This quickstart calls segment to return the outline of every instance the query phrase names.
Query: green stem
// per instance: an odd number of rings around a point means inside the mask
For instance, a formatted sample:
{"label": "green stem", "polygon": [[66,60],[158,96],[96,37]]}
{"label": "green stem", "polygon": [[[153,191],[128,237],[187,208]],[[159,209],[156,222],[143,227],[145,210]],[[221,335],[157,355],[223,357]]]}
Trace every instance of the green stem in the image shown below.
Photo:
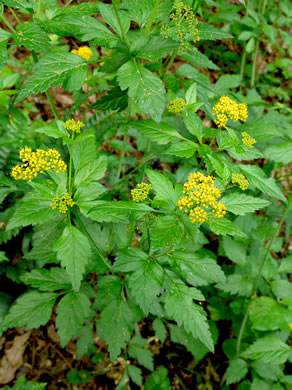
{"label": "green stem", "polygon": [[156,0],[155,5],[152,12],[150,20],[146,29],[146,35],[148,35],[151,29],[153,22],[154,19],[157,12],[159,6],[160,0]]}
{"label": "green stem", "polygon": [[69,0],[64,7],[68,7],[71,3],[73,0]]}
{"label": "green stem", "polygon": [[121,173],[127,146],[128,136],[129,123],[131,116],[131,101],[129,97],[128,104],[128,112],[127,119],[128,119],[124,136],[122,148],[122,152],[116,176],[114,183],[115,185],[118,181]]}
{"label": "green stem", "polygon": [[[290,207],[287,207],[287,208],[279,223],[278,227],[267,247],[266,250],[265,255],[264,255],[260,265],[258,273],[252,287],[251,296],[250,294],[250,299],[256,294],[258,283],[260,279],[263,268],[271,247],[275,238],[276,238],[280,231],[282,225],[289,211]],[[246,325],[248,318],[249,312],[247,307],[245,315],[241,325],[237,342],[236,351],[236,356],[238,357],[240,353],[241,343],[243,335]]]}
{"label": "green stem", "polygon": [[111,266],[108,261],[103,255],[100,251],[95,242],[86,228],[82,221],[77,212],[74,213],[74,214],[79,224],[86,235],[95,248],[96,250],[96,251],[103,262],[107,267],[109,269],[111,269]]}
{"label": "green stem", "polygon": [[41,0],[38,0],[37,3],[37,7],[36,18],[39,18],[40,14],[41,6]]}
{"label": "green stem", "polygon": [[[70,154],[69,169],[68,187],[69,194],[72,195],[72,168],[73,162],[72,164],[73,147],[73,143],[71,143],[70,146],[70,151],[69,149]],[[74,139],[74,132],[72,132],[72,142]]]}
{"label": "green stem", "polygon": [[8,21],[5,17],[5,16],[0,14],[0,20],[2,20],[11,31],[12,33],[16,33],[16,31]]}
{"label": "green stem", "polygon": [[246,61],[246,45],[245,45],[243,50],[242,61],[241,59],[240,74],[240,81],[242,81],[243,80],[245,67]]}
{"label": "green stem", "polygon": [[[146,153],[149,153],[151,146],[151,140],[149,139],[147,139],[146,144]],[[140,182],[143,182],[144,181],[145,169],[145,163],[142,168],[142,170]]]}
{"label": "green stem", "polygon": [[113,1],[112,4],[114,8],[114,11],[116,15],[123,39],[124,43],[130,48],[130,43],[126,34],[123,28],[120,17],[118,10],[118,9],[117,5],[115,1]]}
{"label": "green stem", "polygon": [[170,68],[173,62],[177,55],[178,51],[178,49],[175,49],[166,67],[163,72],[163,75],[162,76],[164,77]]}
{"label": "green stem", "polygon": [[16,14],[12,8],[8,7],[10,11],[18,23],[21,24],[21,22]]}

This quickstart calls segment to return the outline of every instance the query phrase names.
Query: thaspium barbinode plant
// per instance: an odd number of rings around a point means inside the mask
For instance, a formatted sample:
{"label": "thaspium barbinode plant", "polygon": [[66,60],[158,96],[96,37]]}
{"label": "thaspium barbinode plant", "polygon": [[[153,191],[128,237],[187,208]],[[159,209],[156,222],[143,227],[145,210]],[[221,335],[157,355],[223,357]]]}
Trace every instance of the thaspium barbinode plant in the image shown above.
{"label": "thaspium barbinode plant", "polygon": [[[42,139],[42,146],[33,150],[28,144],[19,151],[20,163],[13,168],[11,174],[23,195],[6,227],[7,232],[33,224],[32,249],[24,255],[28,265],[18,279],[29,287],[15,302],[1,324],[2,332],[14,327],[37,328],[47,323],[56,309],[56,326],[63,348],[72,338],[77,339],[77,357],[92,353],[94,332],[107,343],[112,362],[121,356],[126,364],[122,384],[130,380],[142,386],[141,368],[127,362],[135,359],[150,371],[154,369],[153,356],[139,330],[139,324],[146,316],[152,321],[154,333],[164,343],[168,331],[173,342],[183,344],[195,357],[196,363],[215,348],[218,337],[216,322],[224,317],[231,320],[235,335],[222,347],[231,362],[222,381],[228,385],[242,380],[250,372],[256,382],[271,365],[279,367],[275,380],[284,383],[283,365],[291,355],[291,348],[287,342],[291,320],[291,300],[285,291],[289,283],[281,274],[290,260],[279,265],[270,254],[289,211],[287,200],[274,179],[251,161],[263,157],[265,129],[261,130],[259,141],[249,118],[244,96],[232,92],[224,83],[215,90],[197,69],[187,64],[181,66],[173,80],[167,73],[177,55],[194,65],[215,69],[216,65],[194,47],[193,42],[227,37],[231,35],[197,20],[188,2],[115,0],[110,4],[85,2],[79,5],[61,8],[54,2],[5,2],[17,18],[14,10],[32,14],[32,20],[5,33],[3,62],[8,60],[12,45],[23,45],[32,52],[34,64],[32,73],[16,97],[15,104],[40,92],[46,92],[56,120],[37,129],[35,133],[52,137],[53,141]],[[71,92],[76,101],[62,121],[48,88],[59,85]],[[60,51],[51,35],[74,37],[88,45]],[[98,90],[98,82],[108,93],[91,105],[99,113],[86,121],[87,98]],[[181,165],[174,171],[152,168],[154,157]],[[139,163],[130,153],[129,136],[133,137],[144,156]],[[276,205],[281,208],[280,222],[273,222],[266,207]],[[120,150],[120,159],[103,150],[103,142],[109,142]],[[217,256],[224,255],[237,265],[233,267],[220,266]],[[215,240],[219,246],[218,255],[206,247]],[[215,126],[205,127],[198,110]],[[96,45],[108,49],[100,61]],[[123,141],[111,139],[117,130]],[[97,13],[102,15],[104,23],[91,16]],[[83,82],[92,89],[82,93]],[[131,20],[139,27],[130,31]],[[10,26],[2,14],[2,20]]]}

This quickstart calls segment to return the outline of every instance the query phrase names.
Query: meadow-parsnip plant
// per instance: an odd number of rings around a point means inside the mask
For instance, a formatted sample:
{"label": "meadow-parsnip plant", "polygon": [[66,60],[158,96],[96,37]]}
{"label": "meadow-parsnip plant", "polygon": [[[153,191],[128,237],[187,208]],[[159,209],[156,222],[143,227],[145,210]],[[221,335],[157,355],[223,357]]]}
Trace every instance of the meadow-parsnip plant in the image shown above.
{"label": "meadow-parsnip plant", "polygon": [[[220,388],[229,388],[242,381],[241,388],[269,388],[286,389],[291,381],[285,370],[285,361],[291,361],[292,350],[288,340],[292,322],[291,289],[287,273],[291,271],[291,258],[287,254],[289,234],[292,223],[291,203],[288,199],[289,191],[274,178],[276,172],[292,161],[291,138],[285,127],[270,126],[274,107],[269,107],[266,114],[255,93],[239,89],[233,75],[222,74],[214,86],[201,70],[220,70],[202,51],[209,41],[234,38],[224,30],[200,21],[196,14],[201,1],[139,0],[113,0],[110,5],[100,1],[60,6],[57,1],[3,0],[0,11],[3,28],[0,32],[0,64],[4,69],[14,66],[13,53],[17,47],[24,46],[28,57],[11,99],[5,100],[4,109],[13,109],[11,121],[3,125],[2,135],[9,150],[18,146],[19,154],[12,161],[3,158],[0,199],[7,210],[0,214],[6,229],[1,238],[4,243],[30,230],[20,261],[14,268],[13,279],[28,287],[5,312],[1,324],[1,332],[20,327],[30,330],[46,325],[56,312],[55,324],[62,348],[75,339],[78,359],[94,355],[95,344],[94,333],[107,344],[111,362],[123,361],[123,376],[116,381],[117,388],[128,388],[131,381],[142,387],[146,374],[156,369],[146,381],[145,389],[171,388],[163,367],[157,365],[139,326],[147,318],[156,337],[163,344],[168,336],[173,343],[182,344],[194,357],[193,373],[195,377],[197,363],[208,354],[222,349],[227,359],[220,367]],[[31,119],[23,113],[40,93],[45,92],[54,120]],[[65,111],[54,102],[56,87],[62,87],[73,100],[71,107]],[[0,253],[1,273],[11,275],[5,251]],[[202,389],[213,388],[209,379],[193,381]],[[226,321],[230,327],[227,338],[220,321]],[[171,68],[177,57],[185,62],[180,66]],[[25,134],[21,126],[25,120],[31,131]],[[16,28],[8,21],[7,14],[15,18]],[[242,0],[237,15],[246,10]],[[9,126],[17,131],[8,134]],[[210,0],[206,5],[217,6]]]}

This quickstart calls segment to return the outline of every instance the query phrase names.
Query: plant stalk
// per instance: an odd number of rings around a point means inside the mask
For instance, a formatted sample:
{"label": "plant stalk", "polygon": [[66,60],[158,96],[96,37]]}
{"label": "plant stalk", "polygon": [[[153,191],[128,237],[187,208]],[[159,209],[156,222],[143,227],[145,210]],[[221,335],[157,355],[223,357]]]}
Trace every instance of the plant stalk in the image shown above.
{"label": "plant stalk", "polygon": [[173,52],[173,53],[166,67],[163,72],[162,77],[164,77],[170,68],[177,55],[178,51],[178,49],[175,49]]}
{"label": "plant stalk", "polygon": [[107,260],[100,251],[95,242],[86,228],[82,221],[77,212],[74,213],[74,214],[79,224],[86,235],[95,248],[96,250],[96,251],[103,262],[107,267],[109,269],[111,269],[111,266]]}
{"label": "plant stalk", "polygon": [[[72,164],[73,147],[73,143],[71,143],[70,146],[69,153],[70,153],[69,170],[68,187],[69,194],[72,195],[72,168],[73,162]],[[74,139],[74,132],[72,132],[72,142]]]}
{"label": "plant stalk", "polygon": [[123,39],[124,43],[130,48],[130,43],[126,34],[123,28],[120,17],[118,10],[118,9],[117,5],[115,1],[113,1],[112,4],[114,8],[114,11],[118,21]]}
{"label": "plant stalk", "polygon": [[240,70],[240,81],[242,81],[244,76],[244,71],[246,63],[246,54],[247,56],[246,49],[246,44],[244,47],[241,63]]}
{"label": "plant stalk", "polygon": [[11,31],[12,33],[16,33],[16,31],[5,17],[5,16],[0,14],[0,20],[2,20]]}
{"label": "plant stalk", "polygon": [[122,153],[120,159],[118,168],[116,176],[114,183],[115,185],[118,181],[121,173],[127,146],[128,136],[129,122],[131,118],[131,101],[129,97],[128,102],[128,106],[127,123],[123,141],[122,149]]}
{"label": "plant stalk", "polygon": [[153,23],[153,21],[157,12],[160,2],[160,0],[156,0],[155,5],[152,12],[150,20],[146,29],[146,37],[149,34]]}
{"label": "plant stalk", "polygon": [[16,14],[12,8],[8,7],[10,11],[18,23],[21,24],[21,22]]}
{"label": "plant stalk", "polygon": [[[280,221],[277,229],[267,247],[266,250],[265,254],[262,259],[258,273],[252,287],[251,295],[250,300],[256,294],[258,283],[260,279],[263,268],[271,247],[275,238],[276,238],[280,231],[282,225],[289,211],[290,207],[288,206],[285,211],[285,212]],[[248,318],[249,312],[247,307],[247,309],[241,325],[237,342],[236,351],[236,357],[238,357],[240,353],[241,342]]]}

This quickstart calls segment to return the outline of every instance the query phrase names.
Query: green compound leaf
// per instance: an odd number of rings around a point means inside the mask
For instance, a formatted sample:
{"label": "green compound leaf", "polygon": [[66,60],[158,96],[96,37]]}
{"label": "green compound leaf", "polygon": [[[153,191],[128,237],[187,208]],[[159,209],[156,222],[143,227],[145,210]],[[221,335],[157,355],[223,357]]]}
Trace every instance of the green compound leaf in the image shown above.
{"label": "green compound leaf", "polygon": [[166,94],[164,86],[162,82],[158,76],[142,66],[141,64],[137,63],[134,59],[124,64],[119,70],[117,74],[119,84],[122,90],[129,89],[128,91],[129,97],[135,101],[145,113],[150,115],[156,122],[160,122],[162,114],[165,108]]}
{"label": "green compound leaf", "polygon": [[223,246],[226,256],[235,263],[240,265],[243,266],[246,264],[246,250],[244,245],[228,236],[224,236],[222,242],[223,242]]}
{"label": "green compound leaf", "polygon": [[98,334],[101,338],[107,342],[111,360],[115,361],[120,354],[122,349],[130,339],[134,326],[134,316],[132,311],[128,305],[122,298],[116,299],[109,303],[105,309],[101,313],[101,320],[97,324],[97,328]]}
{"label": "green compound leaf", "polygon": [[290,141],[291,142],[287,142],[270,146],[263,151],[264,155],[267,159],[283,164],[288,164],[292,162],[292,142]]}
{"label": "green compound leaf", "polygon": [[252,289],[252,281],[250,277],[248,276],[234,274],[236,275],[230,275],[227,277],[227,281],[224,283],[220,283],[216,286],[223,291],[236,295],[237,294],[240,296],[250,296]]}
{"label": "green compound leaf", "polygon": [[184,52],[179,54],[180,58],[181,57],[193,65],[200,67],[203,67],[209,69],[219,70],[220,68],[215,64],[205,55],[198,50],[194,48],[194,50],[190,53]]}
{"label": "green compound leaf", "polygon": [[148,314],[155,299],[160,293],[162,283],[163,279],[163,270],[161,266],[151,258],[148,258],[129,278],[129,286],[131,290],[131,295],[135,297],[135,299],[145,314]]}
{"label": "green compound leaf", "polygon": [[22,45],[28,49],[33,50],[37,52],[45,52],[50,50],[51,46],[51,42],[47,34],[38,24],[31,22],[32,23],[19,24],[17,28],[17,32],[13,36],[14,40],[18,45]]}
{"label": "green compound leaf", "polygon": [[90,244],[86,236],[85,236],[75,227],[69,224],[64,230],[60,238],[55,242],[54,249],[57,253],[57,257],[61,264],[66,270],[70,278],[74,292],[79,290],[85,267],[88,262],[91,252]]}
{"label": "green compound leaf", "polygon": [[121,251],[120,252],[116,258],[115,262],[112,268],[115,271],[122,272],[126,272],[135,271],[141,267],[148,259],[149,258],[148,254],[141,250],[137,248],[129,248]]}
{"label": "green compound leaf", "polygon": [[74,183],[76,187],[82,186],[94,181],[100,180],[104,175],[107,168],[107,160],[106,158],[102,156],[97,161],[93,161],[88,164],[82,168],[78,171],[77,172],[75,178]]}
{"label": "green compound leaf", "polygon": [[165,326],[161,318],[157,317],[153,322],[153,330],[155,331],[155,335],[158,337],[162,344],[163,343],[164,343],[166,339],[167,334]]}
{"label": "green compound leaf", "polygon": [[242,359],[238,358],[239,359],[233,360],[231,361],[229,367],[227,368],[226,375],[227,380],[226,384],[228,385],[230,384],[237,383],[247,375],[248,369],[247,363]]}
{"label": "green compound leaf", "polygon": [[176,284],[167,294],[165,302],[165,309],[168,315],[176,321],[179,326],[183,325],[186,331],[192,334],[196,338],[197,338],[204,344],[205,344],[210,351],[214,351],[214,345],[208,324],[205,311],[198,305],[193,302],[193,299],[198,299],[198,290],[194,288],[189,288],[184,285]]}
{"label": "green compound leaf", "polygon": [[214,27],[212,25],[205,23],[199,22],[198,26],[197,27],[199,31],[200,40],[215,40],[219,39],[232,38],[232,35]]}
{"label": "green compound leaf", "polygon": [[131,365],[129,365],[128,364],[127,369],[129,372],[130,377],[134,383],[141,387],[143,383],[142,370],[138,367]]}
{"label": "green compound leaf", "polygon": [[164,200],[168,202],[171,201],[175,205],[178,199],[178,196],[170,180],[165,176],[158,172],[148,169],[145,170],[147,176],[149,177],[150,183],[151,183],[156,194],[155,198],[159,200]]}
{"label": "green compound leaf", "polygon": [[170,39],[165,39],[159,36],[153,36],[145,40],[144,36],[143,38],[144,42],[143,41],[141,42],[142,46],[140,50],[138,52],[137,57],[146,59],[150,61],[157,61],[162,57],[163,57],[178,47],[179,45],[178,43]]}
{"label": "green compound leaf", "polygon": [[38,289],[42,291],[52,291],[64,289],[71,289],[71,282],[69,277],[65,270],[57,267],[54,267],[49,270],[43,269],[35,269],[30,272],[25,274],[21,276],[21,280],[26,284]]}
{"label": "green compound leaf", "polygon": [[130,343],[129,354],[131,358],[137,359],[139,364],[143,366],[152,371],[153,371],[154,367],[152,352],[148,349],[145,349],[148,345],[147,341],[141,337],[137,335],[135,336],[134,336]]}
{"label": "green compound leaf", "polygon": [[145,390],[153,390],[157,389],[162,390],[170,390],[171,388],[170,381],[168,377],[168,372],[166,368],[167,367],[161,366],[151,374],[148,378],[145,384]]}
{"label": "green compound leaf", "polygon": [[241,353],[242,356],[253,360],[261,360],[267,363],[278,364],[285,363],[292,351],[292,347],[291,347],[286,344],[279,338],[274,336],[267,336],[263,338],[256,341],[249,347],[245,351]]}
{"label": "green compound leaf", "polygon": [[208,218],[208,222],[211,229],[214,233],[218,235],[220,234],[224,236],[228,234],[229,235],[237,236],[246,238],[247,237],[245,233],[240,230],[236,225],[227,219],[225,218],[218,218],[211,216]]}
{"label": "green compound leaf", "polygon": [[49,320],[51,316],[52,309],[55,303],[57,296],[56,294],[50,293],[29,292],[24,294],[17,299],[15,304],[11,308],[8,314],[5,318],[1,325],[1,331],[5,331],[9,328],[13,328],[24,327],[28,330],[36,328],[46,324]]}
{"label": "green compound leaf", "polygon": [[183,237],[183,232],[182,227],[178,223],[177,217],[172,215],[160,217],[159,218],[153,228],[151,228],[150,233],[151,244],[152,250],[167,246],[172,246],[177,243],[181,241]]}
{"label": "green compound leaf", "polygon": [[174,140],[184,140],[185,138],[181,136],[178,132],[166,123],[162,122],[159,124],[152,120],[141,120],[137,121],[131,121],[131,127],[133,127],[141,133],[152,141],[156,142],[160,145],[166,144]]}
{"label": "green compound leaf", "polygon": [[86,76],[87,62],[80,56],[70,53],[49,53],[42,58],[34,67],[34,75],[29,78],[27,83],[18,95],[15,103],[18,103],[23,100],[32,95],[35,95],[39,92],[44,92],[51,86],[55,88],[60,85],[66,86],[66,82],[70,83],[70,77],[72,82],[68,86],[70,91],[79,89]]}
{"label": "green compound leaf", "polygon": [[80,331],[83,325],[89,318],[91,314],[91,303],[88,297],[82,291],[76,292],[71,291],[62,298],[59,303],[57,309],[56,326],[58,330],[58,334],[60,337],[62,347],[65,347],[72,337],[76,337],[79,336]]}
{"label": "green compound leaf", "polygon": [[179,252],[175,251],[172,255],[169,255],[169,258],[177,264],[187,281],[194,286],[205,286],[211,283],[225,282],[225,277],[224,273],[216,262],[216,261],[210,258],[202,258],[198,255],[190,253]]}
{"label": "green compound leaf", "polygon": [[240,168],[246,176],[248,180],[250,185],[258,189],[264,193],[270,196],[275,198],[280,199],[285,202],[288,202],[273,178],[266,178],[264,173],[262,169],[254,165],[239,165]]}
{"label": "green compound leaf", "polygon": [[24,8],[31,12],[33,11],[33,7],[30,1],[26,0],[3,0],[3,1],[8,7],[19,8]]}
{"label": "green compound leaf", "polygon": [[272,203],[267,200],[253,197],[248,195],[237,193],[232,193],[222,197],[222,201],[225,205],[228,211],[229,211],[236,215],[244,215],[250,213],[268,206]]}
{"label": "green compound leaf", "polygon": [[[286,308],[281,305],[273,299],[269,297],[262,296],[252,300],[251,304],[249,308],[249,317],[252,324],[252,329],[255,329],[259,331],[271,331],[279,329],[285,329],[288,324],[285,317]],[[288,297],[292,297],[290,293]]]}

